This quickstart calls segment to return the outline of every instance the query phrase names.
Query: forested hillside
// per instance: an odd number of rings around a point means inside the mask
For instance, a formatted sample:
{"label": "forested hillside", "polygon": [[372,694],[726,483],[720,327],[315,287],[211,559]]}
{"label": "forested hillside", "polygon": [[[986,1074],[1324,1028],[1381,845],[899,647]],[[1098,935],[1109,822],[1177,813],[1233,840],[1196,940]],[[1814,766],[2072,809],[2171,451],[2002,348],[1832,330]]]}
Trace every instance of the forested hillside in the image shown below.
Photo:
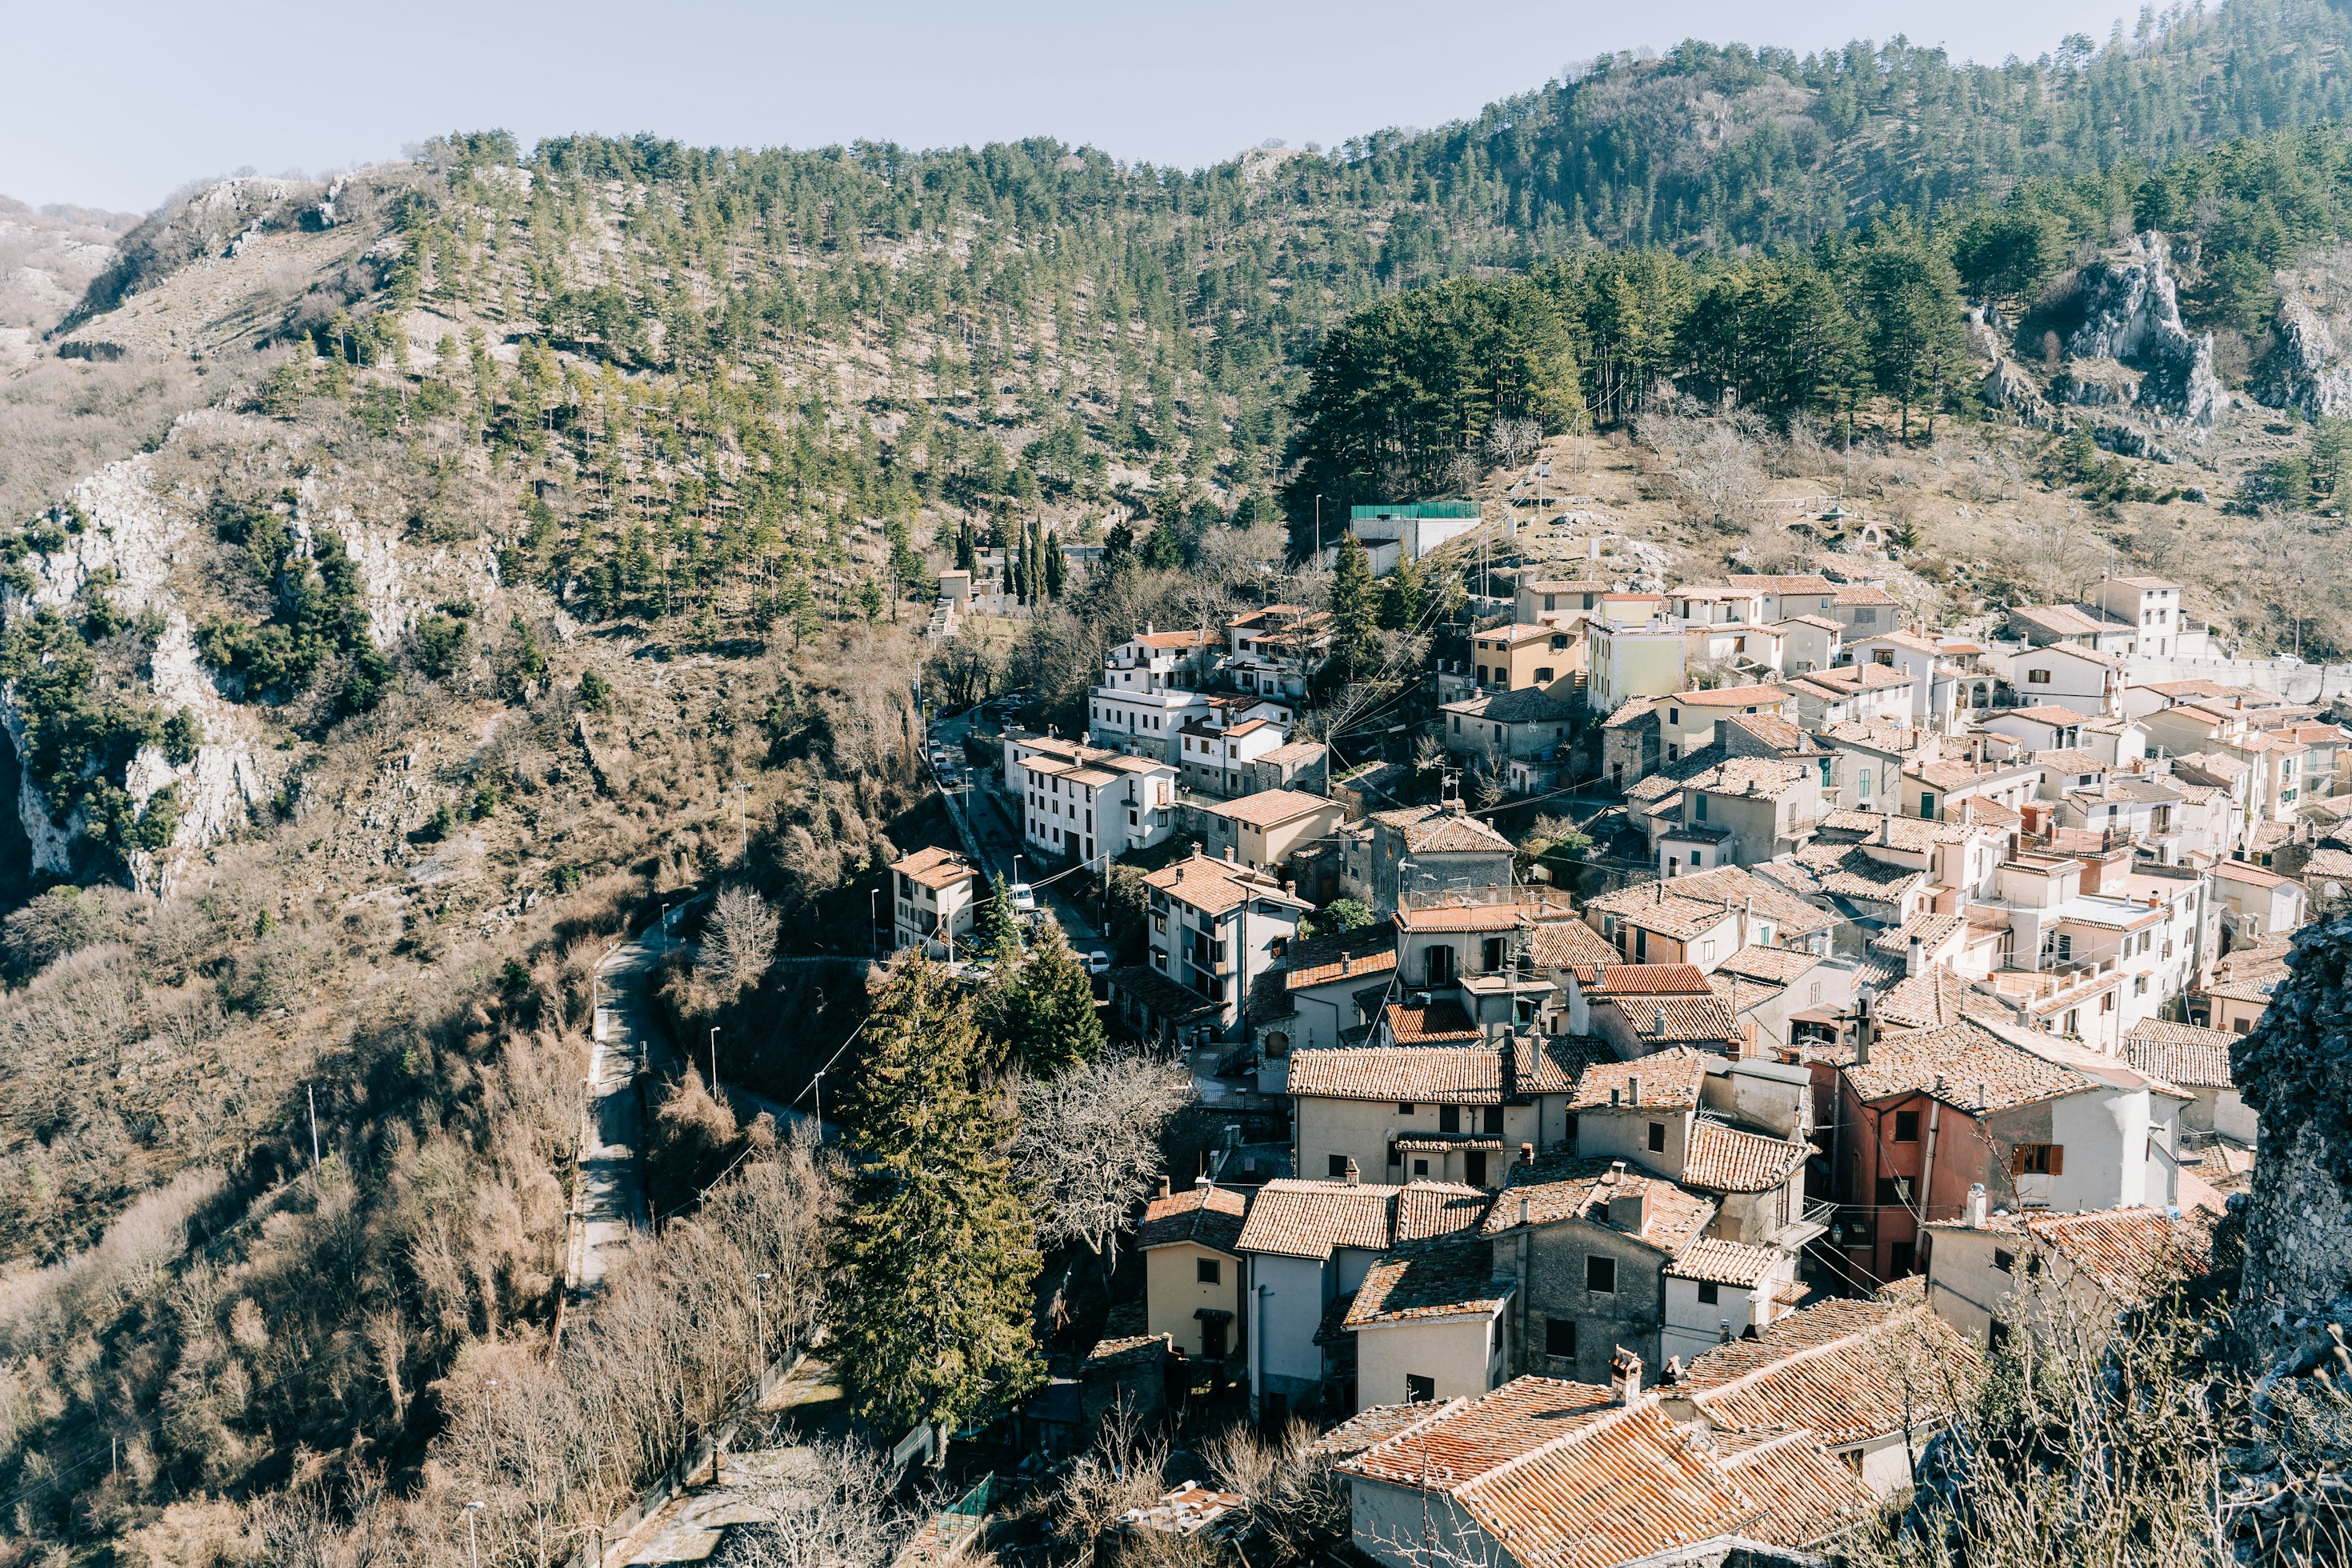
{"label": "forested hillside", "polygon": [[[723,1030],[729,1074],[780,1099],[803,1092],[866,1005],[816,966],[858,942],[878,866],[939,835],[908,682],[971,696],[1019,679],[1045,718],[1071,716],[1107,638],[1274,595],[1338,597],[1370,647],[1372,589],[1301,564],[1320,507],[1486,486],[1495,452],[1600,426],[1619,445],[1628,500],[1675,515],[1717,566],[1750,549],[1741,492],[1832,470],[1903,517],[1920,581],[1982,593],[2114,547],[2178,550],[2176,517],[2241,519],[2250,544],[2210,552],[2246,604],[2282,604],[2323,533],[2347,431],[2277,409],[2242,419],[2223,481],[2025,416],[1983,424],[1982,355],[2021,356],[2054,388],[2088,267],[2144,228],[2172,235],[2182,314],[2233,390],[2278,359],[2284,278],[2346,230],[2348,18],[2317,0],[2239,0],[2002,66],[1964,66],[1899,42],[1802,56],[1700,45],[1596,61],[1463,124],[1173,171],[1045,141],[966,150],[702,151],[659,140],[450,133],[405,161],[326,181],[232,179],[176,199],[135,226],[57,220],[86,268],[8,318],[0,393],[5,768],[27,801],[0,850],[0,1565],[370,1562],[352,1521],[445,1532],[401,1561],[457,1562],[463,1502],[488,1494],[499,1563],[551,1563],[724,1402],[761,1323],[772,1347],[823,1315],[816,1226],[843,1197],[838,1172],[708,1099],[672,1061],[656,1077],[665,1200],[696,1215],[614,1280],[610,1317],[550,1346],[566,1249],[590,972],[607,943],[717,883],[760,892],[778,923],[727,968],[676,966],[665,1000],[685,1039]],[[993,541],[1102,542],[1104,568],[1066,584],[1059,559],[1014,585],[1035,613],[1016,638],[919,641],[937,572]],[[903,1057],[950,1025],[983,1089],[1045,1025],[945,1011],[890,1035]],[[996,1167],[1021,1119],[959,1079],[954,1152]],[[1021,1297],[1036,1253],[997,1170],[988,1289]],[[2097,520],[2038,554],[1989,511],[2026,496]],[[1380,592],[1390,635],[1422,628],[1461,591],[1404,576]],[[1964,492],[1986,534],[1932,535]],[[878,1246],[851,1260],[871,1280],[899,1268]],[[753,1307],[737,1280],[789,1278]],[[959,1412],[993,1408],[975,1373]]]}

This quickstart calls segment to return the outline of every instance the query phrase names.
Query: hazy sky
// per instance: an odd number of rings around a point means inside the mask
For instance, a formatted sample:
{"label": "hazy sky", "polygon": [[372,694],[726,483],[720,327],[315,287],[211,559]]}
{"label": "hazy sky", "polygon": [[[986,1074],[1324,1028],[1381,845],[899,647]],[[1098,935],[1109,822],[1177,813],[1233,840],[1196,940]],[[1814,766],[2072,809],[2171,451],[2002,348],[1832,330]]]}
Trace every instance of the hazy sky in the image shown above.
{"label": "hazy sky", "polygon": [[11,58],[0,100],[0,195],[143,211],[182,183],[250,164],[268,174],[383,160],[440,131],[504,126],[526,141],[572,131],[653,132],[697,144],[811,146],[866,137],[925,148],[1044,133],[1127,159],[1199,167],[1271,137],[1329,144],[1385,125],[1434,126],[1557,75],[1566,62],[1615,48],[1667,47],[1687,36],[1812,48],[1899,33],[1979,60],[2040,54],[2073,30],[2103,39],[2123,7],[2116,0],[1653,0],[1641,4],[1357,0],[1349,5],[1234,0],[1150,6],[1053,0],[809,4],[698,0],[630,5],[605,0],[421,0],[358,5],[346,0],[123,0],[109,5],[0,0],[0,51]]}

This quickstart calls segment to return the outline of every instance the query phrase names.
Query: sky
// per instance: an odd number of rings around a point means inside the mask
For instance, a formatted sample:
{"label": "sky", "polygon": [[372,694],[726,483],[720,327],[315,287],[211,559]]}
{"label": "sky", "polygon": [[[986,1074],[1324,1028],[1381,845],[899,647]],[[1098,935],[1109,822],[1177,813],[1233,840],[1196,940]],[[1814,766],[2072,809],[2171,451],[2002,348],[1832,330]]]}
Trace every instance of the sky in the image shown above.
{"label": "sky", "polygon": [[1556,77],[1568,63],[1621,48],[1667,48],[1686,37],[1811,49],[1898,34],[1980,61],[2040,55],[2076,30],[2105,40],[2121,0],[1355,0],[1349,4],[1213,0],[1150,7],[1109,0],[669,0],[656,6],[601,0],[421,0],[362,5],[348,0],[120,0],[107,6],[0,0],[0,34],[12,58],[0,96],[0,193],[23,200],[145,212],[184,184],[249,166],[268,174],[385,161],[436,132],[504,127],[528,142],[566,132],[653,132],[698,145],[818,146],[866,138],[925,148],[1045,134],[1130,161],[1198,168],[1272,138],[1328,145],[1390,125],[1433,127]]}

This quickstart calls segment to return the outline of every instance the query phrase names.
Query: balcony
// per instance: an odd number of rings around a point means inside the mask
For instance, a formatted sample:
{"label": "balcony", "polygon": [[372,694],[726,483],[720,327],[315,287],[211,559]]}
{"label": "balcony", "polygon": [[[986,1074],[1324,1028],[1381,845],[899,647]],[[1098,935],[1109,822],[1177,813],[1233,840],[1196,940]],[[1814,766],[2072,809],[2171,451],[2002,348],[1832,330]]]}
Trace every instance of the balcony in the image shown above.
{"label": "balcony", "polygon": [[2110,958],[2095,963],[2053,963],[2037,968],[2022,964],[2011,955],[2006,955],[2002,966],[1979,984],[1980,989],[1989,989],[2011,1003],[2039,1008],[2099,988],[2102,983],[2116,975],[2117,962]]}

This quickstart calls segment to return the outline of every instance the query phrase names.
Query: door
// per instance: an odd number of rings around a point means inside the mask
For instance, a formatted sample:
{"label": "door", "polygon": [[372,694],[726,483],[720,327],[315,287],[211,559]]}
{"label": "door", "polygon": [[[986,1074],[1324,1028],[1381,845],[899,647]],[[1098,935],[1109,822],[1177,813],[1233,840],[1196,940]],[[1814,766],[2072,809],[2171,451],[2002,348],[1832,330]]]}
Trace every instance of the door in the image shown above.
{"label": "door", "polygon": [[1484,1187],[1486,1184],[1487,1156],[1486,1151],[1473,1151],[1465,1152],[1465,1177],[1466,1184],[1472,1186]]}
{"label": "door", "polygon": [[1221,1317],[1205,1317],[1201,1320],[1202,1355],[1205,1360],[1223,1361],[1227,1354],[1227,1322]]}

